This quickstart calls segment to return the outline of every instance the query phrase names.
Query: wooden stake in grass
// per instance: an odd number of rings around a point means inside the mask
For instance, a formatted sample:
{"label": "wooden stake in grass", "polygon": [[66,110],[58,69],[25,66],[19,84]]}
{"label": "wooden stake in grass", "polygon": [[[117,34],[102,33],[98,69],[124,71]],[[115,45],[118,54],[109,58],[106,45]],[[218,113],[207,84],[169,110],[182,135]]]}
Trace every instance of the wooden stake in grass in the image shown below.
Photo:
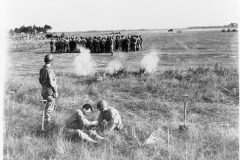
{"label": "wooden stake in grass", "polygon": [[42,100],[42,103],[41,103],[43,107],[42,116],[42,131],[46,130],[45,129],[44,123],[45,121],[45,108],[47,101],[48,100]]}
{"label": "wooden stake in grass", "polygon": [[170,134],[169,128],[169,126],[167,130],[168,136],[168,146],[169,156],[169,160],[171,159],[171,155],[170,144],[170,136],[169,132]]}
{"label": "wooden stake in grass", "polygon": [[183,95],[184,109],[184,125],[180,125],[179,128],[180,131],[187,131],[188,130],[186,122],[187,117],[186,112],[187,105],[188,95]]}

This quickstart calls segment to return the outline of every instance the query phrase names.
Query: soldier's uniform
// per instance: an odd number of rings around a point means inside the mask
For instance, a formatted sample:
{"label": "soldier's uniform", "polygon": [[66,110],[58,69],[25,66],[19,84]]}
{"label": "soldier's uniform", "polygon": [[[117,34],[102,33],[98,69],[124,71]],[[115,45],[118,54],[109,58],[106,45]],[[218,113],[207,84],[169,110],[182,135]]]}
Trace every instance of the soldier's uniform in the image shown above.
{"label": "soldier's uniform", "polygon": [[99,115],[97,120],[99,125],[100,124],[101,124],[104,119],[107,123],[107,128],[109,131],[116,130],[117,130],[117,131],[122,129],[123,127],[123,125],[121,117],[119,113],[115,108],[109,106],[108,105],[107,110],[103,111],[101,111]]}
{"label": "soldier's uniform", "polygon": [[55,43],[55,52],[59,52],[59,42],[58,39]]}
{"label": "soldier's uniform", "polygon": [[131,42],[131,51],[134,51],[135,53],[136,49],[136,38],[133,36],[132,35]]}
{"label": "soldier's uniform", "polygon": [[141,36],[142,35],[139,35],[140,41],[140,45],[141,51],[143,48],[143,40]]}
{"label": "soldier's uniform", "polygon": [[114,49],[118,52],[119,51],[119,47],[120,41],[118,37],[117,37],[114,43],[115,48]]}
{"label": "soldier's uniform", "polygon": [[65,43],[63,39],[60,41],[60,52],[65,52]]}
{"label": "soldier's uniform", "polygon": [[126,40],[123,36],[122,39],[122,51],[126,51]]}
{"label": "soldier's uniform", "polygon": [[97,38],[95,44],[96,42],[96,50],[95,51],[96,53],[100,53],[100,42],[99,38]]}
{"label": "soldier's uniform", "polygon": [[70,52],[74,52],[74,42],[72,38],[69,43],[70,51]]}
{"label": "soldier's uniform", "polygon": [[123,40],[123,36],[119,37],[119,50],[122,51],[123,51],[122,46]]}
{"label": "soldier's uniform", "polygon": [[65,43],[66,52],[69,52],[69,39],[67,39],[66,38]]}
{"label": "soldier's uniform", "polygon": [[100,41],[100,47],[101,53],[104,53],[105,51],[105,44],[106,42],[104,38],[101,38]]}
{"label": "soldier's uniform", "polygon": [[112,40],[110,36],[109,45],[109,51],[111,54],[112,56],[113,54],[113,44],[114,40],[113,39]]}
{"label": "soldier's uniform", "polygon": [[57,91],[57,87],[56,78],[53,68],[46,65],[44,65],[40,70],[40,74],[39,81],[42,86],[42,89],[41,94],[44,100],[48,100],[47,101],[45,108],[45,126],[47,126],[50,121],[51,117],[51,114],[54,109],[55,101],[54,95]]}
{"label": "soldier's uniform", "polygon": [[53,45],[54,43],[51,39],[50,44],[50,49],[52,53],[53,51]]}
{"label": "soldier's uniform", "polygon": [[79,136],[80,138],[84,140],[85,139],[92,141],[94,141],[88,136],[97,136],[97,132],[96,131],[91,129],[91,127],[93,124],[93,122],[89,121],[84,115],[81,109],[78,109],[74,111],[74,112],[69,118],[66,122],[66,126],[67,132],[69,135],[71,137],[75,135]]}
{"label": "soldier's uniform", "polygon": [[86,46],[87,40],[86,42],[85,38],[82,38],[80,42],[82,47],[86,47]]}
{"label": "soldier's uniform", "polygon": [[94,37],[93,42],[93,52],[96,53],[96,41],[97,41],[96,37]]}
{"label": "soldier's uniform", "polygon": [[86,48],[89,49],[90,49],[90,44],[89,46],[90,42],[90,38],[86,38],[87,43],[86,44]]}
{"label": "soldier's uniform", "polygon": [[126,52],[129,52],[130,46],[130,41],[131,43],[130,38],[126,37]]}
{"label": "soldier's uniform", "polygon": [[136,40],[136,50],[139,51],[140,47],[140,42],[141,42],[139,37],[137,37]]}
{"label": "soldier's uniform", "polygon": [[108,53],[110,49],[109,50],[110,46],[110,38],[108,36],[106,41],[105,48],[105,52]]}
{"label": "soldier's uniform", "polygon": [[89,48],[92,54],[94,52],[93,43],[93,41],[91,37],[89,40]]}

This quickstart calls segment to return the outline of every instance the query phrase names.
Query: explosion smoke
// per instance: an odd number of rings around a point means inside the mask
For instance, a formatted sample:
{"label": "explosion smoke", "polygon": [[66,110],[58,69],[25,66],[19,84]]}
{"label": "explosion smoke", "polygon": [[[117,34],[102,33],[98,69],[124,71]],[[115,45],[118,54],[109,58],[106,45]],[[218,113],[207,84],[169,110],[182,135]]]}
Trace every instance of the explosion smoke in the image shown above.
{"label": "explosion smoke", "polygon": [[77,56],[75,57],[74,62],[75,72],[77,75],[81,75],[85,76],[87,75],[94,74],[95,70],[94,67],[95,63],[92,59],[91,57],[90,50],[86,49],[81,47],[81,49],[80,47],[81,53]]}
{"label": "explosion smoke", "polygon": [[123,66],[121,62],[118,60],[112,60],[112,62],[111,60],[106,68],[106,71],[111,74],[112,74],[116,71],[120,70]]}
{"label": "explosion smoke", "polygon": [[155,72],[156,71],[159,60],[159,59],[156,52],[152,52],[144,56],[142,60],[141,61],[141,67],[143,70],[144,68],[146,72],[151,73]]}

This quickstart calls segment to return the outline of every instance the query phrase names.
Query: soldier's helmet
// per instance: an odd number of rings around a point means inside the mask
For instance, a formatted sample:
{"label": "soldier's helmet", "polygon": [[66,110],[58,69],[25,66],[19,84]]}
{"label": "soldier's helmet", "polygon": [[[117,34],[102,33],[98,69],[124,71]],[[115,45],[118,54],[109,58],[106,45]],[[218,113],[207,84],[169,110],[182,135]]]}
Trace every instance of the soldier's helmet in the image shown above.
{"label": "soldier's helmet", "polygon": [[52,54],[47,54],[44,58],[44,62],[47,63],[51,63],[52,62],[54,57],[53,56]]}
{"label": "soldier's helmet", "polygon": [[97,109],[102,110],[106,107],[108,106],[106,101],[104,100],[102,100],[98,102],[97,105]]}

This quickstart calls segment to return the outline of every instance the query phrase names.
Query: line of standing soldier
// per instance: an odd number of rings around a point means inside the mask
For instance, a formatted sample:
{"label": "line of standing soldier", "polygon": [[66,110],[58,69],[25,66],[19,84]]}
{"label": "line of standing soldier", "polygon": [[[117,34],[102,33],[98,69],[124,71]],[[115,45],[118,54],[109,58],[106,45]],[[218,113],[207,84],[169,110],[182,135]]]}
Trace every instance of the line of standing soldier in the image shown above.
{"label": "line of standing soldier", "polygon": [[51,38],[50,45],[51,52],[54,52],[54,43],[55,45],[55,52],[57,53],[61,53],[59,52],[63,53],[72,52],[77,52],[77,44],[79,44],[79,40],[78,41],[77,36],[74,40],[74,38],[61,38],[60,40],[60,38],[56,40],[55,44]]}
{"label": "line of standing soldier", "polygon": [[[134,35],[128,36],[120,35],[122,36],[117,35],[116,37],[112,36],[102,37],[98,37],[94,36],[92,39],[92,37],[84,38],[86,37],[74,38],[70,38],[70,40],[67,38],[63,39],[58,39],[55,43],[55,48],[56,46],[55,52],[76,52],[77,50],[77,46],[78,44],[82,47],[89,49],[92,53],[113,53],[113,51],[117,51],[128,52],[132,51],[135,52],[143,49],[143,40],[141,36],[142,35]],[[54,43],[51,39],[50,44],[51,52],[53,52],[54,51],[53,46]]]}
{"label": "line of standing soldier", "polygon": [[88,48],[91,52],[92,53],[111,53],[114,51],[121,51],[125,52],[134,51],[132,52],[138,51],[143,49],[143,40],[139,34],[139,36],[133,35],[130,37],[131,36],[126,36],[120,35],[122,36],[117,35],[116,37],[112,36],[107,36],[107,38],[105,37],[84,38],[81,37],[82,40],[83,39],[83,43],[81,39],[80,43],[80,46]]}

